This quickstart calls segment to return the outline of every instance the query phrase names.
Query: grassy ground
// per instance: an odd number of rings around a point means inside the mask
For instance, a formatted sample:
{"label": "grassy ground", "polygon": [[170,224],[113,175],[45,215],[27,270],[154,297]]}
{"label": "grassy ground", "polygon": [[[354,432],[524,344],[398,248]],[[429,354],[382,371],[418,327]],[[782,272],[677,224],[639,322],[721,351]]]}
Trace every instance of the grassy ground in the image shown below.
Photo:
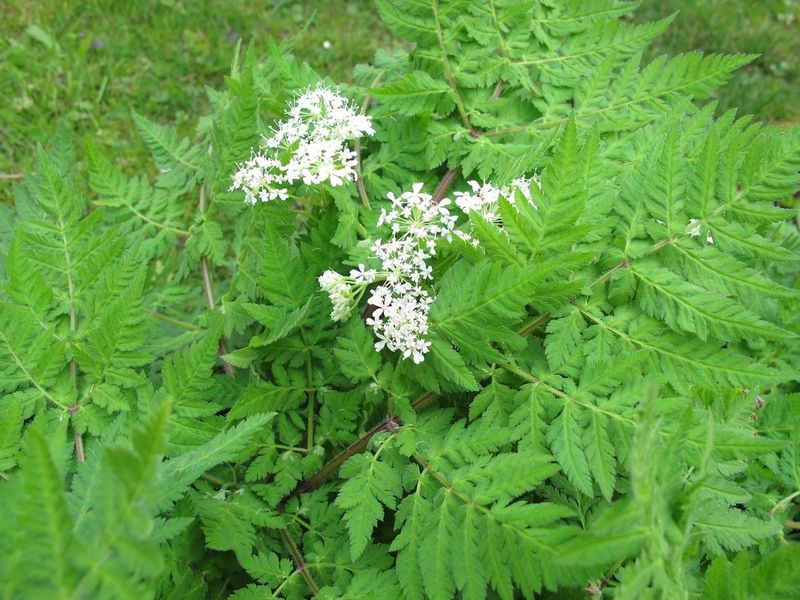
{"label": "grassy ground", "polygon": [[[354,63],[368,61],[376,48],[391,44],[391,38],[381,26],[369,0],[277,0],[257,2],[250,0],[0,0],[0,96],[4,100],[0,106],[0,199],[9,198],[8,176],[28,169],[37,143],[45,143],[59,123],[65,123],[79,136],[90,136],[99,147],[132,170],[147,163],[144,149],[132,128],[131,109],[162,122],[173,122],[187,133],[206,108],[205,86],[219,87],[229,67],[236,41],[253,42],[256,50],[264,49],[266,36],[294,40],[295,53],[335,78],[346,80]],[[693,50],[760,52],[763,57],[752,67],[741,73],[719,98],[723,107],[738,105],[764,119],[775,121],[799,121],[800,113],[800,0],[645,0],[635,19],[646,20],[681,10],[681,14],[652,54]]]}
{"label": "grassy ground", "polygon": [[[267,36],[294,41],[295,53],[335,78],[347,78],[353,65],[370,60],[377,48],[389,43],[369,0],[334,1],[170,0],[27,0],[0,2],[0,98],[0,174],[22,172],[29,166],[37,143],[45,143],[59,123],[65,122],[79,135],[89,135],[106,153],[136,169],[145,158],[145,150],[137,138],[130,115],[131,109],[161,122],[172,122],[187,132],[207,105],[205,86],[221,87],[239,39],[265,52]],[[9,185],[0,180],[0,197],[7,196]]]}
{"label": "grassy ground", "polygon": [[680,11],[668,32],[657,41],[649,55],[672,54],[695,49],[711,52],[730,53],[755,53],[761,55],[756,61],[738,73],[732,81],[719,92],[720,109],[739,107],[741,113],[755,114],[761,120],[784,123],[800,123],[800,0],[644,0],[636,15],[636,21],[652,20]]}

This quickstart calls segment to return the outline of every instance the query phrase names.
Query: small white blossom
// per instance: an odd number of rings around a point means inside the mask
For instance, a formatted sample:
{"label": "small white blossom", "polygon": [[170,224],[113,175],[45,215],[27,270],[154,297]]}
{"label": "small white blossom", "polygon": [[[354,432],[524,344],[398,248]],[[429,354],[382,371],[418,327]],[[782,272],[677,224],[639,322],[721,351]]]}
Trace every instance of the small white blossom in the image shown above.
{"label": "small white blossom", "polygon": [[247,161],[239,165],[239,169],[234,175],[231,190],[242,189],[245,194],[245,202],[254,206],[258,201],[265,202],[278,199],[285,200],[288,196],[288,191],[283,185],[287,180],[283,172],[281,162],[260,154],[255,154]]}
{"label": "small white blossom", "polygon": [[354,298],[351,288],[352,286],[348,279],[342,275],[331,270],[326,270],[318,279],[321,289],[327,293],[333,306],[330,318],[334,321],[344,321],[349,316],[354,305]]}
{"label": "small white blossom", "polygon": [[382,208],[378,221],[378,226],[385,224],[390,225],[394,234],[402,234],[402,236],[421,240],[435,239],[439,237],[449,238],[454,228],[457,216],[451,215],[447,207],[450,203],[450,199],[444,199],[437,203],[433,202],[430,194],[422,192],[423,183],[414,183],[411,192],[405,192],[398,197],[389,191],[388,196],[392,204],[392,209],[388,212]]}
{"label": "small white blossom", "polygon": [[363,263],[359,263],[358,268],[350,270],[350,276],[356,284],[372,283],[375,279],[378,273],[373,269],[365,269],[365,265]]}
{"label": "small white blossom", "polygon": [[477,212],[483,219],[502,227],[502,219],[499,214],[499,199],[503,198],[516,208],[516,192],[520,192],[534,209],[538,208],[534,202],[530,190],[531,182],[540,185],[539,181],[535,176],[530,178],[518,178],[513,180],[510,186],[499,188],[490,183],[479,184],[476,180],[468,181],[471,191],[454,193],[456,205],[466,214]]}
{"label": "small white blossom", "polygon": [[368,301],[375,309],[366,322],[372,327],[378,340],[375,344],[375,349],[380,352],[384,347],[392,351],[398,351],[402,353],[403,358],[411,358],[416,364],[424,361],[424,355],[430,350],[430,343],[426,338],[428,331],[428,314],[433,301],[427,292],[422,288],[401,281],[392,283],[385,283],[374,289]]}
{"label": "small white blossom", "polygon": [[347,146],[347,142],[363,136],[374,134],[370,117],[359,113],[345,97],[320,85],[301,94],[287,111],[287,119],[279,123],[272,135],[264,140],[264,150],[239,166],[239,170],[234,175],[231,190],[242,189],[245,194],[245,201],[254,205],[258,200],[265,201],[288,198],[288,192],[282,184],[290,184],[302,180],[305,185],[317,185],[327,181],[334,187],[356,178],[358,158],[355,152]]}

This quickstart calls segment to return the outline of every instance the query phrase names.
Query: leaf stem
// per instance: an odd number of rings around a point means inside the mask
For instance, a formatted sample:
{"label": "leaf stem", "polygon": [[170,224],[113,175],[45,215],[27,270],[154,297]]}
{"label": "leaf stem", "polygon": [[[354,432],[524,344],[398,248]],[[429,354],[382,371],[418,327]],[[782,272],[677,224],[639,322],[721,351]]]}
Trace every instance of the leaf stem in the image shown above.
{"label": "leaf stem", "polygon": [[518,331],[518,335],[525,337],[535,330],[544,323],[549,320],[550,316],[548,313],[545,313],[527,323]]}
{"label": "leaf stem", "polygon": [[306,364],[307,366],[308,394],[307,425],[307,436],[306,447],[309,451],[313,448],[314,442],[315,416],[315,408],[316,392],[313,381],[313,366],[311,353],[309,348]]}
{"label": "leaf stem", "polygon": [[542,380],[512,364],[505,364],[501,363],[496,366],[509,372],[534,385],[543,387],[556,396],[586,409],[601,413],[612,419],[624,422],[630,425],[636,424],[633,420],[611,411],[606,410],[599,406],[583,402]]}
{"label": "leaf stem", "polygon": [[457,490],[447,478],[438,472],[430,468],[429,464],[420,454],[415,452],[411,457],[423,468],[423,472],[427,472],[451,493],[463,502],[480,510],[485,513],[489,513],[488,509],[481,505],[476,503],[475,501]]}
{"label": "leaf stem", "polygon": [[[213,292],[208,264],[205,256],[201,256],[200,261],[200,267],[203,290],[208,308],[213,311],[215,307]],[[204,214],[206,210],[205,191],[205,187],[201,184],[199,194],[199,211]],[[226,374],[230,377],[235,377],[235,372],[233,366],[223,359],[223,368]],[[229,353],[224,339],[221,335],[219,343],[219,355],[225,355]]]}
{"label": "leaf stem", "polygon": [[66,411],[70,410],[68,406],[58,400],[43,387],[35,378],[33,374],[25,366],[21,358],[13,349],[7,338],[4,336],[2,331],[0,331],[0,340],[4,341],[9,354],[13,359],[19,369],[27,378],[36,389],[47,399],[62,410]]}
{"label": "leaf stem", "polygon": [[221,487],[228,484],[230,483],[209,473],[202,473],[201,478]]}
{"label": "leaf stem", "polygon": [[149,315],[157,319],[184,329],[194,331],[204,329],[197,325],[184,321],[178,319],[164,314],[157,311],[149,311]]}
{"label": "leaf stem", "polygon": [[473,129],[468,117],[463,101],[460,96],[457,84],[450,65],[445,46],[439,15],[439,0],[434,0],[432,6],[436,29],[436,33],[441,53],[441,57],[444,73],[453,92],[454,100],[461,118],[466,128],[471,131]]}
{"label": "leaf stem", "polygon": [[318,471],[310,477],[302,481],[288,494],[277,504],[280,509],[292,498],[309,491],[313,490],[321,484],[350,457],[364,449],[370,441],[372,437],[387,427],[386,421],[382,421],[367,432],[327,463]]}
{"label": "leaf stem", "polygon": [[614,267],[590,283],[588,287],[593,287],[598,284],[603,282],[610,278],[615,272],[621,269],[629,267],[629,262],[626,260],[624,260],[618,264]]}
{"label": "leaf stem", "polygon": [[512,62],[512,58],[509,54],[504,40],[502,34],[493,0],[489,0],[488,2],[492,15],[493,26],[498,39],[499,47],[504,58],[510,62]]}
{"label": "leaf stem", "polygon": [[800,490],[798,490],[776,503],[774,507],[770,511],[770,516],[774,516],[775,513],[783,507],[789,504],[792,500],[800,495]]}

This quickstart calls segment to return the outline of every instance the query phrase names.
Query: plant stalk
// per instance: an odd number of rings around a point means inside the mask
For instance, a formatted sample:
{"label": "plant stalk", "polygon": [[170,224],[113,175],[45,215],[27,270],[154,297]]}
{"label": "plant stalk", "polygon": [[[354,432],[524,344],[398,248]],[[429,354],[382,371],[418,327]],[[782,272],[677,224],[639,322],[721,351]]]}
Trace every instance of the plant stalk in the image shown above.
{"label": "plant stalk", "polygon": [[312,593],[316,595],[319,591],[319,589],[306,565],[301,553],[289,533],[287,529],[280,529],[279,533],[284,543],[292,557],[299,571]]}
{"label": "plant stalk", "polygon": [[[205,255],[200,258],[200,267],[203,289],[207,305],[210,310],[215,310],[215,305],[213,291],[208,265]],[[205,188],[201,184],[199,195],[199,209],[201,213],[205,213],[206,208],[205,193]],[[235,372],[233,366],[223,359],[223,369],[228,377],[235,377]],[[219,343],[219,354],[223,356],[229,353],[224,339],[221,335]]]}
{"label": "plant stalk", "polygon": [[439,203],[443,198],[458,172],[458,167],[450,170],[444,175],[432,197],[432,203]]}

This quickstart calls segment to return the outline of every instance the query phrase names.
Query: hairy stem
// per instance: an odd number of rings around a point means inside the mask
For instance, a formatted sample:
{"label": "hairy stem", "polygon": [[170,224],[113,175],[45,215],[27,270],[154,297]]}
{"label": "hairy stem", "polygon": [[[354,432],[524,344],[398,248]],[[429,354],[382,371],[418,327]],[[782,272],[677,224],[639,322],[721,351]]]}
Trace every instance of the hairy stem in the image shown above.
{"label": "hairy stem", "polygon": [[433,392],[427,392],[421,396],[416,400],[412,403],[412,407],[415,411],[419,410],[425,406],[429,401],[437,396],[437,394]]}
{"label": "hairy stem", "polygon": [[441,201],[458,173],[458,167],[450,170],[444,175],[437,188],[432,196],[432,202],[437,203]]}
{"label": "hairy stem", "polygon": [[317,594],[319,589],[306,565],[301,553],[295,543],[286,529],[280,529],[279,533],[284,543],[292,557],[298,569],[309,588],[313,594]]}
{"label": "hairy stem", "polygon": [[491,97],[494,98],[498,98],[502,92],[504,84],[504,83],[501,79],[496,85],[496,86],[492,93]]}
{"label": "hairy stem", "polygon": [[[363,181],[361,163],[361,137],[355,140],[355,151],[357,156],[356,169],[356,176],[357,174],[356,184],[359,196],[362,203],[367,209],[371,208],[367,193]],[[360,113],[364,114],[369,106],[370,97],[367,92],[360,108]],[[377,85],[385,73],[382,71],[375,76],[375,77],[368,87],[371,88]]]}
{"label": "hairy stem", "polygon": [[[74,337],[77,330],[77,316],[75,304],[75,287],[72,275],[72,263],[69,250],[69,245],[64,228],[65,224],[61,221],[61,231],[62,241],[64,245],[64,253],[66,264],[66,273],[68,297],[69,319],[69,326],[70,338]],[[69,368],[72,392],[76,395],[75,400],[68,412],[72,417],[80,408],[77,399],[77,363],[75,358],[73,357],[70,362]],[[74,438],[76,458],[80,462],[84,462],[85,458],[82,437],[79,432],[74,431]]]}
{"label": "hairy stem", "polygon": [[[85,462],[85,454],[83,442],[81,434],[75,431],[74,436],[75,451],[76,457],[79,462]],[[68,411],[70,415],[74,415],[80,408],[78,404],[74,404],[76,405],[71,406]]]}

